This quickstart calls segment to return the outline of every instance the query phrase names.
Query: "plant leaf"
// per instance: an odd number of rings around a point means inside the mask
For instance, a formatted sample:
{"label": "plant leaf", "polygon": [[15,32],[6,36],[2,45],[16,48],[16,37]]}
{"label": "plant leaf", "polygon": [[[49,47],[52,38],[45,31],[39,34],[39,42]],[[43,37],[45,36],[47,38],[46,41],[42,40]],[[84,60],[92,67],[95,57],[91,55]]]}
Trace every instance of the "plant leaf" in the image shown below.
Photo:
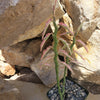
{"label": "plant leaf", "polygon": [[79,26],[77,30],[76,35],[78,34],[82,27],[83,23],[83,21]]}
{"label": "plant leaf", "polygon": [[76,54],[80,56],[83,60],[85,60],[82,55],[78,52],[74,50],[73,50]]}
{"label": "plant leaf", "polygon": [[79,62],[74,60],[71,60],[69,61],[78,65],[81,64]]}
{"label": "plant leaf", "polygon": [[60,35],[60,36],[64,35],[69,34],[69,32],[65,32],[61,34]]}
{"label": "plant leaf", "polygon": [[67,48],[71,55],[71,51],[69,46],[67,42],[65,42],[67,41],[61,38],[58,39],[66,46],[64,47],[68,47]]}
{"label": "plant leaf", "polygon": [[88,48],[87,48],[85,43],[83,41],[79,40],[76,41],[83,45],[87,52],[88,52]]}
{"label": "plant leaf", "polygon": [[74,75],[74,73],[71,67],[70,68],[70,64],[69,66],[66,62],[61,61],[62,64],[65,65]]}
{"label": "plant leaf", "polygon": [[43,52],[42,56],[41,57],[41,61],[43,58],[52,47],[53,46],[50,46],[46,48]]}
{"label": "plant leaf", "polygon": [[53,6],[53,13],[55,16],[55,11],[57,0],[55,0],[55,2]]}
{"label": "plant leaf", "polygon": [[42,51],[42,49],[45,43],[52,33],[47,33],[49,34],[45,34],[47,35],[45,36],[43,41],[42,42],[40,46],[40,51]]}
{"label": "plant leaf", "polygon": [[74,36],[74,33],[69,29],[67,25],[62,22],[61,22],[58,24],[68,30],[70,34]]}
{"label": "plant leaf", "polygon": [[47,29],[49,25],[52,20],[53,19],[49,19],[46,23],[45,27],[42,34],[42,40],[43,40]]}
{"label": "plant leaf", "polygon": [[73,60],[73,58],[64,50],[59,50],[60,53],[62,53],[68,57]]}
{"label": "plant leaf", "polygon": [[48,66],[50,67],[50,64],[46,63],[43,65]]}

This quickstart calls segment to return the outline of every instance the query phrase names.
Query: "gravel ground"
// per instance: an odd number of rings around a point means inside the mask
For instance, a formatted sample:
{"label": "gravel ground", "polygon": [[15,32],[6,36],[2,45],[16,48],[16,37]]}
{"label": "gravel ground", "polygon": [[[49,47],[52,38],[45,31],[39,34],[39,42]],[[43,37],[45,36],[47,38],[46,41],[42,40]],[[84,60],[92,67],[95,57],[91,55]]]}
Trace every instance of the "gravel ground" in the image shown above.
{"label": "gravel ground", "polygon": [[[67,78],[66,78],[66,85],[65,85],[65,100],[85,100],[86,97],[87,97],[87,94],[88,92],[85,89],[78,85],[79,85],[72,81]],[[50,100],[60,100],[60,98],[59,98],[58,90],[56,85],[47,94],[50,99]],[[62,84],[61,84],[61,88],[62,88]],[[62,83],[62,82],[61,83]]]}

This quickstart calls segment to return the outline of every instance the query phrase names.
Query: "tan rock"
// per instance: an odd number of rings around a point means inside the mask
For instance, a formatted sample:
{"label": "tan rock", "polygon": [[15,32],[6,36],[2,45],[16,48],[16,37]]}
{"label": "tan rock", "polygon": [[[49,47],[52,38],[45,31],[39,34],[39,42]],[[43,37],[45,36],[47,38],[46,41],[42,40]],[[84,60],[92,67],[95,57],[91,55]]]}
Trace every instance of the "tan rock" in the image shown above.
{"label": "tan rock", "polygon": [[87,100],[100,100],[100,95],[96,95],[90,94],[89,95],[87,98]]}
{"label": "tan rock", "polygon": [[13,85],[8,82],[3,80],[0,78],[0,100],[22,100],[19,90]]}
{"label": "tan rock", "polygon": [[84,81],[93,83],[100,84],[100,60],[99,62],[100,58],[100,30],[95,30],[95,32],[93,33],[88,41],[87,45],[88,49],[89,52],[87,53],[83,47],[78,48],[77,51],[83,56],[85,60],[82,60],[77,54],[76,57],[77,61],[81,63],[80,65],[76,66],[73,67],[73,69],[76,74],[71,76],[80,80],[84,80]]}
{"label": "tan rock", "polygon": [[[100,62],[99,64],[100,56],[99,57],[100,50],[100,46],[99,48],[100,42],[100,29],[99,31],[100,25],[99,26],[100,20],[100,1],[98,0],[88,0],[88,2],[85,0],[64,0],[63,3],[64,5],[65,3],[65,7],[68,14],[71,18],[72,20],[74,31],[77,31],[78,27],[82,24],[82,27],[78,35],[80,35],[76,38],[83,40],[87,45],[87,46],[89,53],[87,53],[83,47],[78,44],[77,43],[77,48],[76,50],[83,56],[85,60],[82,60],[79,56],[75,54],[76,58],[76,60],[80,62],[80,64],[78,65],[73,65],[73,69],[76,74],[71,76],[74,78],[88,82],[94,83],[96,84],[100,84],[100,66],[99,68]],[[99,30],[96,30],[97,29]]]}
{"label": "tan rock", "polygon": [[35,39],[37,40],[28,40],[17,44],[10,47],[5,47],[7,48],[2,49],[2,54],[5,59],[9,64],[14,65],[22,66],[26,67],[30,67],[31,62],[33,62],[35,58],[40,52],[40,46],[41,40],[39,39]]}
{"label": "tan rock", "polygon": [[[37,61],[33,62],[33,65],[32,63],[31,68],[38,76],[41,80],[46,86],[51,87],[56,84],[56,75],[55,71],[54,56],[54,52],[50,52],[45,56],[47,57],[45,57],[41,60],[40,61],[40,57],[35,60]],[[63,78],[64,70],[64,65],[60,63],[60,62],[58,59],[59,65],[59,79]]]}
{"label": "tan rock", "polygon": [[5,61],[5,59],[2,54],[2,50],[0,50],[0,61]]}
{"label": "tan rock", "polygon": [[78,80],[75,79],[76,82],[80,85],[86,89],[87,89],[88,92],[94,94],[95,95],[100,94],[100,84],[96,84],[92,82],[87,82],[83,80],[84,81],[80,80],[82,81]]}
{"label": "tan rock", "polygon": [[74,31],[77,31],[78,27],[82,24],[82,29],[81,27],[80,35],[85,42],[88,41],[88,40],[97,26],[98,20],[100,23],[100,4],[99,2],[98,4],[99,0],[88,0],[88,3],[87,0],[76,0],[78,1],[74,0],[63,0],[65,1],[64,3],[66,8],[66,12],[67,11],[69,16],[71,17],[73,24]]}
{"label": "tan rock", "polygon": [[14,66],[11,66],[10,64],[2,62],[1,60],[0,62],[0,72],[5,75],[7,76],[14,75],[15,74],[15,70]]}
{"label": "tan rock", "polygon": [[[54,2],[54,0],[16,0],[14,1],[10,0],[6,1],[2,0],[0,2],[1,3],[0,8],[0,26],[0,48],[10,45],[10,46],[19,42],[36,37],[43,31],[46,21],[52,17],[52,9]],[[57,2],[56,10],[56,18],[61,18],[64,13],[61,6],[59,2]]]}
{"label": "tan rock", "polygon": [[9,81],[9,82],[19,89],[20,93],[21,91],[22,100],[49,100],[47,96],[47,91],[50,89],[44,86],[44,85],[32,83],[27,82],[15,81]]}
{"label": "tan rock", "polygon": [[38,83],[36,84],[42,83],[38,76],[35,74],[36,73],[32,71],[28,68],[23,68],[19,71],[20,72],[16,74],[11,77],[10,76],[10,80],[24,81],[25,82]]}

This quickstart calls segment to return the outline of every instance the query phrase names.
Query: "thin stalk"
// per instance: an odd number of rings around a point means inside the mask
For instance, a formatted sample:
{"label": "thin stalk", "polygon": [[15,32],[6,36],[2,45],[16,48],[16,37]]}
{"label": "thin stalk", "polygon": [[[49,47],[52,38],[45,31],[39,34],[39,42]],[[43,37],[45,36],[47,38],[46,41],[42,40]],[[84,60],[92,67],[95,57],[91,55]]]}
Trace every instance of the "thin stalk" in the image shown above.
{"label": "thin stalk", "polygon": [[[64,72],[64,76],[63,81],[64,79],[63,84],[63,93],[62,93],[64,97],[65,89],[66,78],[66,74],[67,68],[65,66]],[[71,51],[71,53],[69,53],[70,56],[72,53],[72,50],[74,45],[76,41],[76,34],[78,33],[75,33],[73,37],[73,41],[70,47]],[[66,57],[66,63],[69,64],[69,57]]]}
{"label": "thin stalk", "polygon": [[73,37],[73,42],[70,47],[72,53],[72,51],[73,47],[76,41],[75,38],[76,36]]}
{"label": "thin stalk", "polygon": [[[64,72],[63,85],[63,93],[62,93],[64,97],[65,89],[66,77],[67,68],[65,66]],[[66,57],[66,63],[69,64],[69,57]]]}
{"label": "thin stalk", "polygon": [[55,29],[53,37],[54,43],[54,55],[55,53],[54,60],[55,65],[56,77],[58,90],[60,96],[60,100],[63,100],[63,96],[61,90],[59,76],[59,71],[58,58],[57,46],[58,44],[57,36],[58,28],[55,22],[55,18],[53,18],[53,22]]}
{"label": "thin stalk", "polygon": [[65,88],[66,78],[66,74],[67,68],[65,66],[64,70],[64,74],[63,83],[63,89],[62,92],[63,90],[62,94],[64,98]]}
{"label": "thin stalk", "polygon": [[76,38],[77,32],[76,32],[73,37],[73,42],[70,47],[70,48],[72,52],[73,47],[76,42]]}

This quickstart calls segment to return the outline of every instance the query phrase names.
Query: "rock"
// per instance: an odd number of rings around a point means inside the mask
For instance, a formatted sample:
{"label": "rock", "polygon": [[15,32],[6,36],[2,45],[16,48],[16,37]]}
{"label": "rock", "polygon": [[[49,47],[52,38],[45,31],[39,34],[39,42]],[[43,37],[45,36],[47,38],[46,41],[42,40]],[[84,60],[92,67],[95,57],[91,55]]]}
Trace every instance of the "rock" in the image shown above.
{"label": "rock", "polygon": [[100,68],[99,64],[100,66],[100,60],[99,62],[100,58],[100,30],[95,30],[91,36],[88,41],[87,46],[89,52],[87,53],[83,47],[77,48],[77,51],[83,56],[85,60],[82,60],[77,54],[76,57],[77,61],[81,63],[79,65],[75,65],[74,64],[73,69],[75,73],[75,75],[72,75],[72,77],[78,79],[78,80],[82,80],[86,82],[89,82],[94,83],[100,85]]}
{"label": "rock", "polygon": [[[2,48],[6,46],[10,46],[22,41],[36,37],[43,31],[46,21],[52,17],[52,9],[54,2],[54,0],[27,0],[11,0],[3,1],[5,0],[0,0],[0,32],[0,48]],[[61,17],[64,13],[62,8],[59,2],[57,2],[56,11],[56,15],[55,13],[57,19]]]}
{"label": "rock", "polygon": [[[31,68],[38,76],[41,80],[46,86],[51,87],[56,84],[56,79],[55,66],[53,58],[54,60],[54,52],[50,51],[52,52],[50,52],[45,56],[47,57],[44,57],[41,61],[39,56],[33,63],[32,62]],[[59,79],[63,78],[64,70],[64,65],[61,64],[59,60],[58,59],[59,65]]]}
{"label": "rock", "polygon": [[45,85],[31,83],[18,81],[9,81],[9,82],[17,87],[21,93],[22,99],[23,100],[49,100],[47,97],[47,91],[50,89],[44,86]]}
{"label": "rock", "polygon": [[11,66],[10,64],[2,62],[1,60],[0,62],[0,72],[4,75],[8,76],[13,75],[15,74],[15,70],[14,66]]}
{"label": "rock", "polygon": [[87,96],[87,100],[100,100],[100,95],[94,95],[90,93],[88,97]]}
{"label": "rock", "polygon": [[98,4],[99,0],[88,0],[88,3],[87,0],[64,0],[64,2],[65,8],[68,13],[68,14],[72,19],[74,31],[77,31],[78,27],[82,24],[82,27],[80,31],[80,36],[85,42],[88,41],[88,40],[96,28],[97,27],[97,23],[100,22],[100,4],[99,2]]}
{"label": "rock", "polygon": [[25,67],[30,67],[31,62],[33,62],[35,58],[40,52],[40,48],[41,40],[39,39],[34,39],[36,40],[32,39],[34,40],[29,40],[22,42],[18,43],[15,45],[8,47],[4,47],[6,48],[2,49],[2,54],[6,61],[7,62],[12,65],[24,66]]}
{"label": "rock", "polygon": [[86,82],[82,82],[82,84],[81,85],[87,89],[87,90],[93,94],[100,94],[100,85],[92,83]]}
{"label": "rock", "polygon": [[24,68],[20,70],[19,73],[16,74],[9,79],[12,80],[23,81],[28,82],[37,83],[39,83],[37,84],[42,83],[38,76],[35,74],[36,73],[32,71],[28,68]]}
{"label": "rock", "polygon": [[[68,27],[71,31],[72,32],[73,32],[73,28],[72,21],[68,14],[66,12],[63,16],[63,20],[64,22]],[[66,31],[68,31],[67,29]]]}
{"label": "rock", "polygon": [[100,85],[98,84],[96,84],[92,82],[87,82],[83,80],[84,81],[76,79],[73,78],[74,81],[84,88],[90,93],[94,94],[95,95],[100,94]]}
{"label": "rock", "polygon": [[2,50],[0,50],[0,61],[5,61],[5,59],[2,54]]}
{"label": "rock", "polygon": [[3,80],[0,78],[0,100],[22,100],[20,93],[20,91],[13,85],[8,82]]}

